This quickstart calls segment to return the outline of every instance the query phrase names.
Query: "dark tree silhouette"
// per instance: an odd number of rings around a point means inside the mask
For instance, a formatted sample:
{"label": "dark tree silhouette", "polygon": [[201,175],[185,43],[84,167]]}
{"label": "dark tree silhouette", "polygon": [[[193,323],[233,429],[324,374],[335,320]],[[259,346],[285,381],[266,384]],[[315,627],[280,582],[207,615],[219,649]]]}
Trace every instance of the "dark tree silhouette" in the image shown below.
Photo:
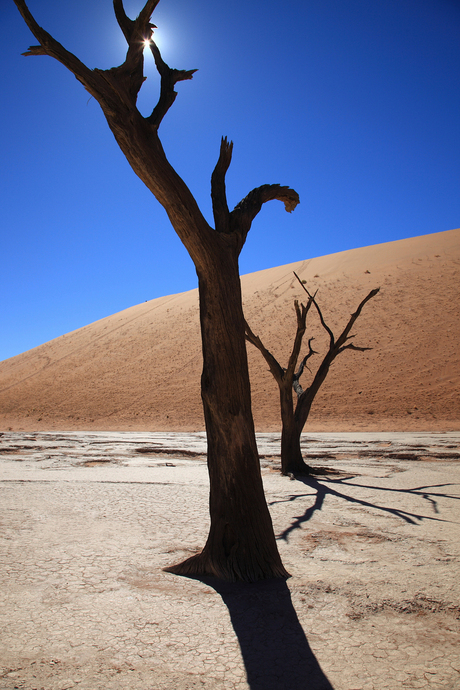
{"label": "dark tree silhouette", "polygon": [[[297,328],[293,346],[287,368],[283,368],[269,350],[265,347],[260,338],[254,334],[247,322],[245,326],[246,339],[258,349],[265,359],[271,372],[279,386],[282,427],[281,444],[281,474],[310,474],[314,471],[303,459],[300,444],[300,437],[309,415],[314,400],[329,371],[331,365],[338,355],[348,349],[362,352],[372,348],[359,347],[349,342],[355,335],[349,335],[365,304],[379,292],[379,288],[373,290],[364,298],[350,318],[340,336],[336,339],[332,331],[326,324],[315,295],[311,295],[296,273],[293,273],[309,297],[307,305],[300,304],[296,299],[294,303],[297,319]],[[304,390],[299,382],[308,360],[315,352],[311,345],[313,338],[308,340],[308,353],[303,357],[296,372],[296,368],[305,332],[307,315],[313,303],[319,316],[321,324],[329,336],[329,348],[317,370],[310,385]],[[293,389],[297,397],[295,408],[293,400]]]}
{"label": "dark tree silhouette", "polygon": [[[159,125],[176,98],[176,82],[191,79],[196,70],[178,70],[170,68],[163,60],[152,37],[155,26],[149,20],[159,0],[148,0],[135,21],[126,16],[122,0],[113,0],[115,15],[128,45],[125,61],[119,66],[106,70],[90,69],[38,25],[23,0],[15,0],[16,6],[40,45],[29,48],[25,55],[49,55],[69,69],[99,103],[118,144],[135,172],[165,209],[174,229],[190,254],[198,274],[203,358],[201,389],[208,443],[208,464],[210,479],[210,532],[203,551],[168,570],[177,574],[194,576],[211,575],[224,579],[253,581],[267,578],[289,576],[281,563],[263,490],[252,415],[238,259],[253,221],[264,203],[274,199],[284,202],[287,211],[292,211],[299,201],[298,194],[292,189],[278,185],[264,185],[253,190],[230,212],[226,200],[225,178],[232,156],[233,144],[223,137],[217,163],[211,177],[211,191],[215,229],[207,223],[189,189],[167,160],[158,133]],[[143,80],[143,50],[150,47],[160,78],[160,97],[150,115],[143,117],[135,105]]]}

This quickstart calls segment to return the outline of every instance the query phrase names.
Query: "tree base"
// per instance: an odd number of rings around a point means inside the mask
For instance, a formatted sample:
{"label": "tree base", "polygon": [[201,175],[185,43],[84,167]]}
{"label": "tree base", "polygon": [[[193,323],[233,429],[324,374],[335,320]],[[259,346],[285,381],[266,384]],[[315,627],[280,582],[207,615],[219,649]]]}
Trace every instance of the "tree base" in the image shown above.
{"label": "tree base", "polygon": [[204,577],[212,577],[229,582],[243,581],[248,582],[254,582],[262,580],[277,578],[285,580],[292,577],[284,567],[281,562],[272,564],[265,563],[263,567],[253,561],[249,562],[238,563],[233,559],[230,558],[218,563],[212,559],[203,551],[178,564],[163,568],[163,571],[177,575],[196,579],[200,579]]}
{"label": "tree base", "polygon": [[282,466],[281,470],[281,474],[285,476],[295,475],[298,474],[304,476],[310,476],[315,474],[315,470],[307,464],[302,459],[294,462],[287,463],[285,467]]}

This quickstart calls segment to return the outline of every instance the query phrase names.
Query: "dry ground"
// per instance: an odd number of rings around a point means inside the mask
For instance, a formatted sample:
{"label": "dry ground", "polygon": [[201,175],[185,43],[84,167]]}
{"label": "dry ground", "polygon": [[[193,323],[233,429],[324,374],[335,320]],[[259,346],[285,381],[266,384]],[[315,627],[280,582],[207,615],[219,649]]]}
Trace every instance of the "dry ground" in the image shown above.
{"label": "dry ground", "polygon": [[0,597],[0,688],[34,690],[196,690],[374,690],[415,688],[453,690],[460,688],[458,542],[460,466],[458,461],[460,434],[311,434],[302,441],[311,462],[325,472],[312,479],[292,481],[278,473],[279,437],[268,433],[258,437],[264,483],[282,558],[292,577],[287,582],[229,585],[178,578],[161,569],[202,547],[208,530],[208,490],[204,434],[92,433],[4,433],[0,439],[1,544]]}

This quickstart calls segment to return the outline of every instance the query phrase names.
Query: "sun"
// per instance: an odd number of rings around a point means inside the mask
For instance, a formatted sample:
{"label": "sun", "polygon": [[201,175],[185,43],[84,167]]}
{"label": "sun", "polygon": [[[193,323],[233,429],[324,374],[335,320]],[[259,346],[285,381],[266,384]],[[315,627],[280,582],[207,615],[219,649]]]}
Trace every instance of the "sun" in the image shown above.
{"label": "sun", "polygon": [[152,24],[149,25],[150,29],[150,35],[146,38],[144,38],[143,43],[144,49],[148,49],[151,45],[153,38],[154,30],[157,29],[156,25]]}

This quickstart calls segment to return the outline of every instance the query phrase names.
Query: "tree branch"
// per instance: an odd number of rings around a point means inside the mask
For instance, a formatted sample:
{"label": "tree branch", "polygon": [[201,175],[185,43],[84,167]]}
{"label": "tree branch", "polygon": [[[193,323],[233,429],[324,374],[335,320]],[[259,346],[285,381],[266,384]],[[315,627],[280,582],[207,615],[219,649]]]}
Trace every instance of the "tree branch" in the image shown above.
{"label": "tree branch", "polygon": [[122,85],[125,92],[129,94],[129,99],[132,106],[136,105],[138,94],[145,80],[144,73],[144,49],[147,43],[151,46],[152,40],[152,30],[157,27],[150,22],[151,15],[160,0],[148,0],[135,20],[131,20],[126,14],[123,4],[123,0],[113,0],[113,5],[116,18],[128,44],[128,49],[124,63],[119,67],[106,71],[106,75],[115,76],[118,85]]}
{"label": "tree branch", "polygon": [[359,305],[356,311],[352,314],[348,323],[342,333],[339,337],[336,344],[336,348],[341,348],[346,341],[349,337],[348,335],[350,331],[357,319],[359,317],[364,306],[367,302],[378,294],[380,287],[375,289],[371,290],[369,294],[365,297]]}
{"label": "tree branch", "polygon": [[309,351],[302,360],[299,366],[298,371],[294,374],[292,386],[297,395],[298,399],[303,393],[303,389],[300,383],[300,377],[302,376],[306,363],[311,356],[318,353],[311,348],[311,343],[314,338],[313,337],[308,340]]}
{"label": "tree branch", "polygon": [[25,0],[14,0],[27,25],[39,42],[41,46],[31,46],[24,55],[48,55],[55,58],[68,68],[96,99],[106,113],[115,111],[113,100],[137,111],[136,105],[138,93],[145,79],[143,72],[144,60],[143,51],[148,40],[161,79],[160,96],[157,104],[147,120],[156,131],[164,116],[171,106],[177,95],[173,88],[178,81],[190,79],[197,70],[172,70],[162,59],[158,48],[152,39],[152,29],[156,28],[150,21],[151,14],[160,0],[148,0],[136,19],[132,20],[126,15],[122,0],[112,0],[117,21],[128,43],[128,49],[124,63],[118,67],[107,70],[91,70],[39,26],[27,7]]}
{"label": "tree branch", "polygon": [[91,70],[75,56],[67,50],[37,23],[27,7],[25,0],[14,0],[17,7],[25,22],[32,33],[39,42],[40,46],[30,46],[28,50],[22,54],[26,56],[47,55],[54,58],[70,70],[81,83],[92,93],[92,89],[95,85],[95,81]]}
{"label": "tree branch", "polygon": [[177,94],[174,90],[175,84],[179,81],[190,79],[197,70],[176,70],[169,67],[163,60],[159,50],[152,37],[152,31],[157,27],[150,22],[151,16],[160,0],[148,0],[137,17],[134,21],[128,18],[123,7],[123,0],[113,0],[114,8],[117,20],[129,46],[125,61],[120,67],[113,70],[124,82],[130,93],[132,102],[136,103],[138,93],[145,79],[143,75],[143,52],[147,42],[151,50],[160,78],[160,94],[158,102],[151,114],[147,119],[154,129],[158,129],[164,116],[174,102]]}
{"label": "tree branch", "polygon": [[154,58],[157,70],[160,75],[161,80],[159,101],[147,119],[156,131],[159,127],[165,115],[176,99],[177,93],[174,89],[175,84],[179,81],[188,80],[192,79],[197,69],[189,70],[178,70],[170,68],[163,60],[159,50],[153,39],[150,39],[150,48]]}
{"label": "tree branch", "polygon": [[298,300],[294,300],[294,304],[297,320],[297,328],[292,350],[289,360],[287,370],[289,376],[294,376],[294,371],[298,360],[303,338],[306,328],[306,318],[312,303],[312,298],[310,298],[306,306],[302,304],[300,306]]}
{"label": "tree branch", "polygon": [[226,233],[230,232],[230,215],[227,202],[225,180],[226,173],[231,163],[233,147],[233,142],[228,142],[227,137],[222,137],[219,158],[212,174],[211,179],[211,196],[216,230],[222,232]]}
{"label": "tree branch", "polygon": [[285,372],[276,359],[265,347],[259,337],[254,334],[246,320],[245,321],[245,338],[250,342],[261,352],[267,363],[272,374],[278,383],[281,384]]}
{"label": "tree branch", "polygon": [[23,56],[31,56],[44,55],[48,55],[48,52],[41,46],[30,46],[28,50],[22,53]]}
{"label": "tree branch", "polygon": [[349,349],[362,352],[373,349],[369,347],[363,347],[355,346],[355,345],[351,343],[349,344],[344,346],[338,349],[337,354],[339,354],[344,351],[344,350]]}
{"label": "tree branch", "polygon": [[128,44],[129,45],[134,28],[135,22],[128,17],[125,12],[122,0],[113,0],[113,5],[116,18],[119,25],[123,33]]}
{"label": "tree branch", "polygon": [[[136,20],[131,20],[126,14],[123,4],[123,0],[113,0],[113,5],[116,18],[128,44],[130,45],[137,28],[141,26],[145,29],[148,27],[153,28],[157,28],[156,26],[150,24],[150,19],[155,9],[159,2],[159,0],[148,0],[139,14]],[[150,31],[147,37],[147,34],[144,38],[150,37]]]}
{"label": "tree branch", "polygon": [[267,184],[254,189],[234,208],[230,215],[230,226],[231,230],[237,230],[241,236],[241,248],[249,231],[253,220],[260,211],[263,204],[272,200],[278,200],[283,202],[287,212],[292,212],[300,201],[298,193],[294,190],[286,186],[283,187],[278,184],[269,185]]}
{"label": "tree branch", "polygon": [[315,354],[319,354],[318,352],[314,351],[314,350],[311,345],[311,343],[314,339],[314,337],[311,337],[308,341],[309,352],[308,352],[302,360],[297,371],[294,376],[295,379],[300,379],[303,373],[306,363],[310,357],[314,355]]}
{"label": "tree branch", "polygon": [[135,22],[138,22],[144,25],[148,24],[152,15],[158,4],[160,0],[147,0],[146,3],[140,12]]}
{"label": "tree branch", "polygon": [[300,279],[298,275],[294,272],[294,274],[298,281],[301,286],[313,302],[318,313],[321,323],[324,328],[328,333],[330,338],[330,348],[333,348],[335,344],[335,338],[333,333],[331,329],[326,324],[324,319],[320,308],[314,296],[311,295],[308,290]]}
{"label": "tree branch", "polygon": [[330,336],[330,343],[329,354],[332,354],[331,363],[339,353],[346,349],[351,349],[361,351],[372,349],[373,348],[360,348],[351,344],[344,346],[344,342],[356,336],[348,336],[349,332],[360,315],[365,304],[371,299],[378,294],[380,288],[373,289],[361,302],[356,310],[351,316],[346,326],[337,340],[335,340],[335,337],[332,331],[326,324],[319,306],[315,300],[315,296],[311,296],[308,290],[302,282],[297,274],[293,272],[298,281],[315,305],[319,315],[321,323]]}

